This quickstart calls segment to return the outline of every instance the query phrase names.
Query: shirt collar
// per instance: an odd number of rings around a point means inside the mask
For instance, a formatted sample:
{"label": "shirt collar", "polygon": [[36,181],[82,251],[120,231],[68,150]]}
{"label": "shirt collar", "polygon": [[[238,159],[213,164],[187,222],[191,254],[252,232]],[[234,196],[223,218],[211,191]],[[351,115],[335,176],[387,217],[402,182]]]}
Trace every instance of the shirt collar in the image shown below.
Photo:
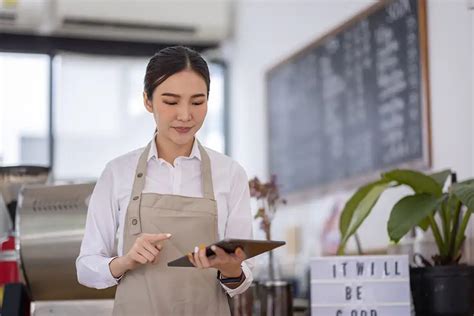
{"label": "shirt collar", "polygon": [[[191,159],[196,158],[201,161],[201,155],[196,137],[195,136],[191,153],[189,157],[184,157],[184,159]],[[153,137],[151,147],[149,153],[148,152],[147,162],[151,159],[153,158],[158,159],[158,153],[155,139],[156,135],[156,133]]]}

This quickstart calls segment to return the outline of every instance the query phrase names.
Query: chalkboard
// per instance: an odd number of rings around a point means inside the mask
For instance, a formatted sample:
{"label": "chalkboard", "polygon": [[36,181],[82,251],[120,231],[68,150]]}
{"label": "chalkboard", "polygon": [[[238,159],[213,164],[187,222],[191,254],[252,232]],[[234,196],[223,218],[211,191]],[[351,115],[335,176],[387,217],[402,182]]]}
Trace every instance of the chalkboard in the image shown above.
{"label": "chalkboard", "polygon": [[266,73],[269,140],[269,170],[271,174],[277,174],[283,195],[339,187],[344,184],[359,182],[363,179],[372,178],[382,170],[397,167],[426,168],[431,165],[430,150],[429,104],[426,35],[426,4],[424,0],[380,1],[334,30],[272,68]]}

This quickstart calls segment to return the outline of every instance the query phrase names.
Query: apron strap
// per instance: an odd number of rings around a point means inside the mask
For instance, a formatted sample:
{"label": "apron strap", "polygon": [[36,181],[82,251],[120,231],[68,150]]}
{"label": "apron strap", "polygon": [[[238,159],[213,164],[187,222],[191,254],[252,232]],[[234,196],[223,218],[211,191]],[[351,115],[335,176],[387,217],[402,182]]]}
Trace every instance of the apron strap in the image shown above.
{"label": "apron strap", "polygon": [[206,151],[199,141],[198,142],[198,147],[200,151],[201,157],[201,165],[202,183],[203,197],[211,200],[215,200],[212,177],[212,171],[211,166],[210,159]]}
{"label": "apron strap", "polygon": [[[134,181],[126,218],[126,225],[129,225],[131,235],[136,235],[142,232],[140,216],[140,204],[141,194],[145,186],[146,173],[147,167],[147,158],[152,144],[155,140],[155,137],[148,144],[140,156],[134,178]],[[201,156],[201,177],[203,196],[205,199],[215,200],[213,186],[211,166],[210,159],[206,151],[197,139],[196,139]]]}
{"label": "apron strap", "polygon": [[145,149],[140,156],[134,178],[134,181],[131,194],[127,212],[126,221],[126,225],[129,225],[131,234],[136,235],[142,232],[140,216],[140,204],[141,194],[144,188],[145,184],[146,173],[147,165],[147,159],[151,146],[152,142],[149,142]]}

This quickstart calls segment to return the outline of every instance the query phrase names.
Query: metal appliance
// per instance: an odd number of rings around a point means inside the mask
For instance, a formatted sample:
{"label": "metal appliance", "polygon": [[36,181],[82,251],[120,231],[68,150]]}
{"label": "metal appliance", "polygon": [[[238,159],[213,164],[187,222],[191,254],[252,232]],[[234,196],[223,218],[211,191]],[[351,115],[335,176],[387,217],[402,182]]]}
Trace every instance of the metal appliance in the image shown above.
{"label": "metal appliance", "polygon": [[115,294],[115,287],[103,290],[90,289],[78,283],[76,274],[75,261],[79,253],[85,225],[88,203],[94,187],[94,183],[80,184],[48,186],[30,185],[23,187],[19,195],[17,211],[18,237],[18,245],[24,277],[30,291],[33,301],[44,300],[64,300],[113,298]]}

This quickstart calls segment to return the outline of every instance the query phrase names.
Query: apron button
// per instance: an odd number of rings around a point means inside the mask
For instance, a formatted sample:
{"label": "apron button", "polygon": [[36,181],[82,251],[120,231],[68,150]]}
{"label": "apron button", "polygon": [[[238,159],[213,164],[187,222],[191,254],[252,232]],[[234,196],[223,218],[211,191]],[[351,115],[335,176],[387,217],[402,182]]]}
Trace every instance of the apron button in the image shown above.
{"label": "apron button", "polygon": [[139,178],[143,176],[143,173],[138,173],[137,176]]}
{"label": "apron button", "polygon": [[134,198],[133,196],[133,200],[138,200],[139,198],[139,196],[135,196]]}
{"label": "apron button", "polygon": [[132,225],[136,225],[138,223],[137,219],[132,219]]}

